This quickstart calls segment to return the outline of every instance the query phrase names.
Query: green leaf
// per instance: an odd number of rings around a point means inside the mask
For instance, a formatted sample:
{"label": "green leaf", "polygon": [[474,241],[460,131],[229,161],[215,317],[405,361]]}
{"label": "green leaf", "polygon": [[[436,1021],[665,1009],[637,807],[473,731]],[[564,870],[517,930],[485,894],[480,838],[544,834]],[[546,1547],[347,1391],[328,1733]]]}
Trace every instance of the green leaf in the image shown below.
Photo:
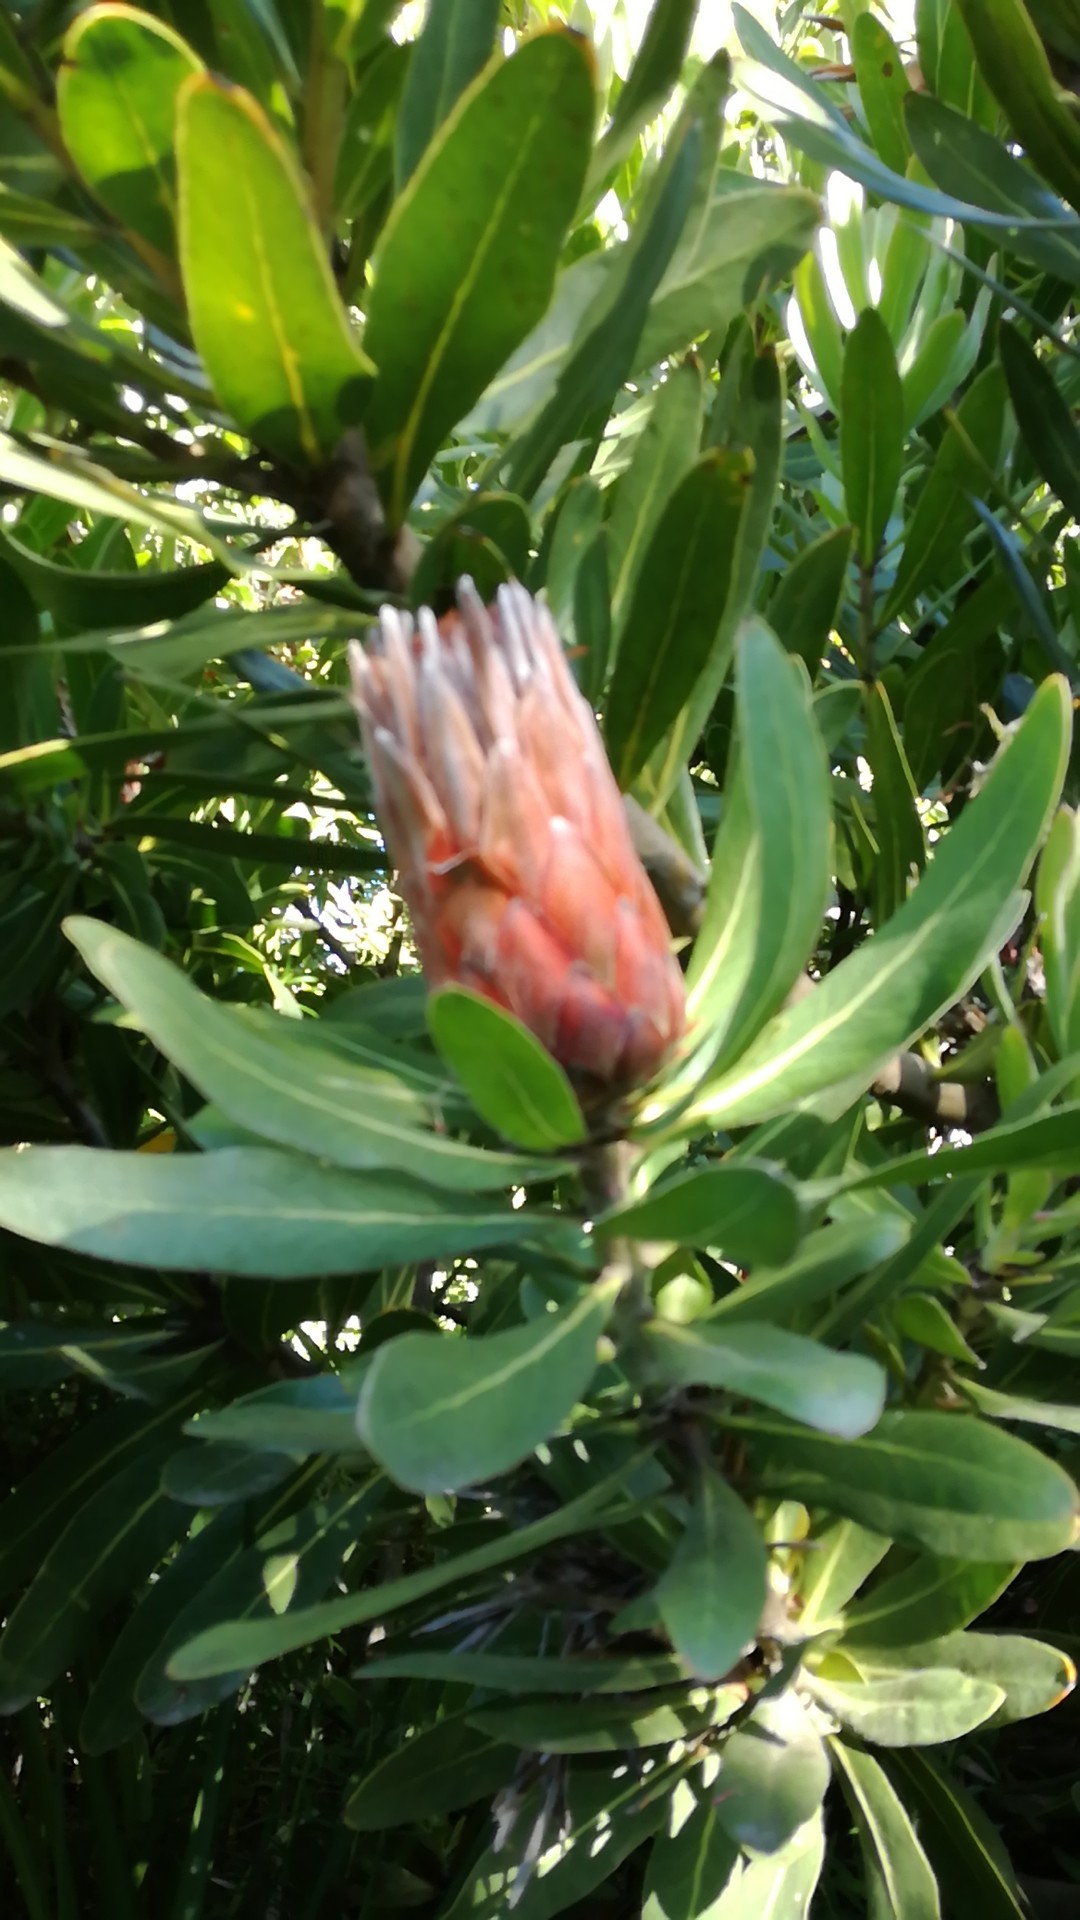
{"label": "green leaf", "polygon": [[709,660],[720,623],[737,526],[744,508],[750,469],[746,455],[719,448],[707,451],[676,486],[659,517],[641,561],[623,627],[605,714],[605,731],[609,754],[620,786],[630,786],[690,696]]}
{"label": "green leaf", "polygon": [[956,1560],[921,1554],[910,1564],[878,1581],[867,1594],[855,1598],[844,1610],[844,1648],[852,1647],[852,1657],[861,1665],[860,1649],[881,1649],[935,1637],[961,1627],[987,1610],[1003,1593],[1019,1569],[1014,1562]]}
{"label": "green leaf", "polygon": [[1004,1695],[987,1724],[998,1726],[1049,1711],[1069,1694],[1076,1684],[1076,1669],[1071,1659],[1055,1647],[1023,1636],[991,1632],[958,1632],[908,1646],[893,1648],[877,1658],[854,1655],[859,1669],[875,1674],[897,1669],[933,1670],[944,1668],[993,1685]]}
{"label": "green leaf", "polygon": [[631,1701],[592,1700],[573,1702],[502,1703],[469,1711],[469,1724],[518,1748],[543,1753],[576,1754],[639,1750],[697,1737],[731,1717],[745,1699],[742,1687],[687,1691],[685,1683],[660,1700],[654,1695]]}
{"label": "green leaf", "polygon": [[178,618],[201,606],[219,591],[229,577],[228,570],[218,562],[159,571],[143,566],[134,573],[118,574],[64,566],[28,549],[6,531],[0,530],[0,554],[31,591],[37,604],[46,608],[65,631],[77,634],[87,629],[130,628]]}
{"label": "green leaf", "polygon": [[730,1735],[722,1748],[723,1791],[716,1795],[717,1812],[726,1831],[743,1847],[762,1854],[776,1854],[819,1809],[829,1782],[829,1766],[824,1746],[799,1698],[789,1690],[774,1699],[760,1699],[751,1719]]}
{"label": "green leaf", "polygon": [[1080,1435],[1080,1406],[1053,1403],[985,1387],[979,1382],[965,1379],[956,1383],[975,1409],[991,1418],[1047,1427]]}
{"label": "green leaf", "polygon": [[219,398],[256,442],[285,461],[311,466],[326,461],[364,408],[372,367],[350,328],[296,163],[256,100],[239,87],[226,87],[207,74],[186,81],[178,103],[177,144],[180,188],[180,258],[193,336]]}
{"label": "green leaf", "polygon": [[844,354],[841,397],[840,445],[847,515],[855,525],[858,552],[864,570],[874,567],[896,496],[902,468],[904,448],[904,407],[902,387],[889,330],[875,308],[864,308],[848,336]]}
{"label": "green leaf", "polygon": [[999,1171],[1010,1172],[1026,1168],[1068,1171],[1075,1167],[1080,1134],[1080,1102],[1071,1102],[1031,1118],[1002,1122],[966,1145],[944,1149],[942,1164],[938,1165],[939,1154],[919,1151],[897,1157],[861,1174],[850,1184],[869,1187],[928,1182]]}
{"label": "green leaf", "polygon": [[477,1112],[497,1133],[514,1144],[535,1151],[552,1151],[583,1141],[586,1130],[581,1108],[566,1073],[530,1031],[511,1015],[478,994],[451,985],[429,997],[427,1023],[440,1056],[460,1080]]}
{"label": "green leaf", "polygon": [[0,477],[17,491],[34,493],[90,510],[95,515],[122,516],[136,526],[146,526],[166,534],[194,540],[214,553],[235,575],[247,571],[252,563],[242,549],[219,538],[201,513],[163,494],[150,496],[65,445],[50,445],[47,454],[30,450],[0,430]]}
{"label": "green leaf", "polygon": [[[356,1392],[359,1363],[352,1364],[348,1386],[339,1374],[328,1372],[297,1380],[281,1381],[233,1400],[229,1405],[201,1413],[186,1425],[185,1431],[205,1443],[213,1459],[224,1445],[230,1452],[237,1448],[262,1448],[275,1455],[355,1453],[362,1451],[355,1424]],[[200,1453],[181,1456],[188,1479],[199,1474]]]}
{"label": "green leaf", "polygon": [[924,870],[926,855],[924,834],[916,803],[917,793],[885,687],[879,680],[865,690],[866,755],[873,777],[874,830],[878,850],[873,870],[873,902],[875,927],[881,927],[905,904],[913,879]]}
{"label": "green leaf", "polygon": [[609,124],[595,151],[589,177],[589,188],[600,182],[631,151],[642,129],[663,109],[679,79],[690,43],[697,8],[694,0],[654,0],[630,69],[616,99]]}
{"label": "green leaf", "polygon": [[489,1802],[498,1789],[508,1782],[519,1759],[516,1749],[458,1718],[449,1718],[412,1734],[400,1748],[384,1757],[365,1777],[346,1801],[343,1816],[346,1826],[364,1833],[445,1814],[478,1800]]}
{"label": "green leaf", "polygon": [[583,1291],[574,1306],[523,1326],[473,1339],[406,1334],[378,1348],[362,1388],[357,1413],[358,1430],[369,1451],[399,1485],[423,1493],[451,1492],[490,1478],[518,1464],[562,1424],[586,1390],[597,1365],[597,1341],[609,1317],[619,1282],[601,1281]]}
{"label": "green leaf", "polygon": [[363,1175],[333,1171],[303,1157],[272,1149],[232,1147],[200,1155],[143,1155],[69,1146],[34,1146],[0,1150],[0,1225],[31,1240],[108,1259],[172,1271],[213,1270],[270,1279],[376,1270],[386,1265],[437,1259],[513,1242],[521,1233],[521,1218],[508,1208],[469,1206],[384,1172]]}
{"label": "green leaf", "polygon": [[918,887],[884,929],[834,969],[814,993],[780,1015],[718,1085],[706,1086],[679,1122],[681,1131],[698,1132],[703,1124],[744,1126],[840,1083],[846,1106],[896,1051],[904,1049],[965,991],[1016,924],[1025,900],[1018,892],[1043,837],[1060,790],[1070,726],[1069,694],[1061,678],[1050,678],[1040,688],[1005,753],[994,764],[983,790],[950,830]]}
{"label": "green leaf", "polygon": [[938,314],[928,328],[914,357],[904,369],[901,377],[905,426],[908,433],[946,404],[969,370],[970,324],[962,310],[952,309]]}
{"label": "green leaf", "polygon": [[1004,1700],[1004,1690],[987,1680],[969,1677],[954,1669],[942,1668],[887,1676],[862,1682],[827,1681],[817,1674],[807,1676],[807,1684],[815,1701],[857,1737],[883,1747],[931,1746],[956,1739],[985,1723]]}
{"label": "green leaf", "polygon": [[82,1505],[47,1553],[22,1599],[10,1614],[0,1638],[0,1712],[12,1713],[36,1698],[73,1662],[94,1622],[129,1594],[189,1525],[190,1514],[160,1490],[160,1472],[171,1446],[146,1446],[140,1456]]}
{"label": "green leaf", "polygon": [[855,531],[847,526],[829,530],[802,551],[784,572],[767,608],[768,623],[784,648],[802,659],[813,681],[817,676],[842,600]]}
{"label": "green leaf", "polygon": [[162,1476],[163,1489],[171,1498],[195,1507],[227,1505],[269,1491],[289,1475],[298,1463],[301,1455],[277,1451],[257,1451],[232,1442],[207,1442],[197,1448],[187,1448],[174,1454],[167,1463]]}
{"label": "green leaf", "polygon": [[0,1506],[0,1592],[6,1597],[31,1581],[67,1524],[83,1510],[108,1483],[118,1479],[148,1451],[155,1451],[167,1440],[177,1446],[182,1422],[205,1398],[205,1382],[196,1390],[188,1389],[177,1401],[164,1407],[116,1406],[82,1423],[75,1433],[30,1470]]}
{"label": "green leaf", "polygon": [[696,361],[675,368],[654,395],[648,420],[637,442],[629,468],[618,481],[608,523],[612,618],[619,632],[651,536],[668,499],[694,463],[700,446],[703,412],[703,375]]}
{"label": "green leaf", "polygon": [[366,1526],[385,1498],[385,1482],[379,1477],[307,1505],[297,1505],[312,1489],[314,1473],[310,1468],[290,1482],[233,1540],[218,1566],[175,1616],[139,1674],[135,1698],[143,1714],[158,1725],[174,1725],[194,1718],[235,1691],[246,1681],[248,1668],[243,1664],[194,1684],[177,1684],[168,1672],[171,1653],[193,1633],[225,1617],[254,1630],[261,1624],[275,1624],[312,1606],[336,1579],[345,1556],[360,1558]]}
{"label": "green leaf", "polygon": [[399,523],[436,449],[547,309],[566,231],[581,193],[589,153],[594,107],[591,63],[585,44],[563,30],[540,33],[466,89],[426,150],[394,208],[379,245],[368,309],[367,346],[379,370],[365,426],[373,463],[383,469],[392,522]]}
{"label": "green leaf", "polygon": [[873,14],[866,12],[856,15],[851,36],[851,52],[860,97],[873,143],[881,159],[896,173],[906,174],[910,151],[903,116],[904,101],[910,89],[903,58],[888,31]]}
{"label": "green leaf", "polygon": [[469,83],[481,72],[494,51],[499,13],[499,0],[434,0],[427,9],[423,30],[414,44],[396,124],[395,137],[395,181],[398,194],[408,182],[429,143]]}
{"label": "green leaf", "polygon": [[463,439],[495,432],[504,433],[518,430],[550,399],[562,369],[571,354],[579,327],[587,322],[588,315],[606,285],[617,253],[606,250],[591,252],[572,262],[556,279],[553,295],[543,318],[510,357],[457,428]]}
{"label": "green leaf", "polygon": [[783,1002],[818,941],[831,883],[830,836],[831,799],[828,760],[814,720],[808,683],[763,622],[753,617],[742,625],[736,641],[736,695],[740,729],[738,766],[728,784],[724,817],[713,851],[712,871],[703,919],[688,971],[688,1011],[693,1025],[703,1032],[718,1064],[737,1058]]}
{"label": "green leaf", "polygon": [[1073,517],[1080,515],[1080,434],[1050,370],[1014,326],[1004,322],[999,327],[998,342],[999,354],[1021,438],[1038,470]]}
{"label": "green leaf", "polygon": [[689,1815],[678,1824],[680,1788],[676,1788],[673,1804],[672,1831],[659,1834],[651,1850],[645,1880],[642,1920],[712,1920],[721,1910],[717,1904],[729,1882],[739,1859],[739,1849],[724,1829],[717,1812],[707,1795],[691,1805]]}
{"label": "green leaf", "polygon": [[894,1323],[901,1334],[934,1352],[969,1365],[981,1365],[979,1358],[964,1337],[947,1307],[934,1295],[913,1292],[903,1296],[893,1310]]}
{"label": "green leaf", "polygon": [[92,1755],[107,1752],[144,1733],[145,1721],[135,1701],[136,1686],[144,1668],[163,1644],[181,1610],[212,1581],[229,1555],[238,1556],[246,1543],[245,1527],[250,1523],[250,1511],[238,1507],[220,1515],[181,1545],[146,1591],[122,1627],[95,1676],[79,1727],[80,1744]]}
{"label": "green leaf", "polygon": [[997,219],[1011,221],[1007,235],[1010,250],[1049,273],[1073,282],[1080,271],[1080,224],[1048,190],[1038,176],[993,135],[961,112],[928,94],[912,92],[904,104],[906,127],[918,159],[932,180],[947,193],[992,211]]}
{"label": "green leaf", "polygon": [[493,1541],[390,1582],[268,1622],[245,1624],[229,1622],[200,1634],[171,1657],[168,1670],[178,1680],[198,1679],[240,1667],[249,1670],[267,1660],[353,1626],[386,1616],[450,1585],[495,1569],[585,1529],[610,1523],[621,1502],[618,1497],[626,1468],[591,1485],[582,1495],[533,1523],[504,1531]]}
{"label": "green leaf", "polygon": [[978,0],[957,0],[957,8],[972,42],[978,66],[993,95],[1004,110],[1014,134],[1037,169],[1076,207],[1080,207],[1080,129],[1058,90],[1045,50],[1031,18],[1019,0],[995,0],[992,22]]}
{"label": "green leaf", "polygon": [[[670,800],[708,723],[728,673],[732,650],[737,651],[741,624],[750,610],[775,513],[783,449],[784,382],[777,356],[770,349],[753,357],[740,380],[732,422],[726,436],[731,443],[742,445],[751,468],[744,509],[734,533],[734,548],[719,634],[694,689],[648,771],[654,806]],[[744,671],[765,672],[760,643],[754,650],[754,661],[738,663]],[[718,425],[714,411],[712,429]]]}
{"label": "green leaf", "polygon": [[614,396],[632,371],[649,304],[674,251],[693,196],[701,138],[699,129],[691,124],[679,144],[667,148],[652,196],[634,227],[631,237],[617,252],[559,370],[552,394],[509,449],[503,471],[504,484],[527,499],[533,497],[562,447],[586,433],[598,439]]}
{"label": "green leaf", "polygon": [[891,1752],[882,1767],[918,1822],[919,1836],[939,1884],[945,1913],[977,1912],[987,1920],[1028,1920],[1030,1910],[1019,1890],[1008,1857],[998,1835],[973,1797],[941,1764],[920,1751]]}
{"label": "green leaf", "polygon": [[688,1678],[683,1663],[673,1655],[633,1656],[569,1655],[565,1657],[491,1652],[414,1652],[368,1659],[358,1672],[357,1679],[411,1678],[453,1682],[496,1692],[588,1695],[614,1693],[631,1695]]}
{"label": "green leaf", "polygon": [[1078,1530],[1076,1489],[1062,1469],[1034,1449],[969,1416],[922,1412],[889,1412],[871,1434],[854,1443],[754,1421],[755,1451],[759,1456],[763,1486],[846,1515],[877,1532],[943,1556],[953,1555],[974,1561],[1039,1559],[1064,1550],[1075,1542]]}
{"label": "green leaf", "polygon": [[810,1910],[825,1857],[825,1835],[822,1817],[819,1811],[780,1849],[770,1854],[742,1856],[736,1865],[727,1886],[704,1915],[697,1916],[697,1920],[759,1920],[766,1914],[770,1920],[804,1920]]}
{"label": "green leaf", "polygon": [[815,1528],[801,1567],[798,1585],[801,1625],[808,1636],[814,1631],[833,1627],[842,1616],[842,1611],[890,1550],[888,1541],[848,1520],[838,1520]]}
{"label": "green leaf", "polygon": [[831,1738],[829,1745],[834,1767],[855,1822],[866,1871],[873,1920],[940,1920],[940,1904],[936,1880],[904,1803],[878,1762],[871,1755]]}
{"label": "green leaf", "polygon": [[[545,1920],[577,1905],[580,1912],[596,1890],[615,1876],[622,1862],[653,1834],[666,1815],[666,1794],[642,1794],[640,1783],[628,1781],[624,1764],[599,1766],[595,1762],[567,1770],[564,1798],[565,1817],[556,1852],[544,1860],[542,1872],[524,1873],[498,1835],[481,1855],[457,1897],[445,1911],[445,1920],[501,1920],[512,1910],[516,1920]],[[521,1800],[516,1831],[527,1834],[537,1831],[545,1809],[547,1787],[540,1783]]]}
{"label": "green leaf", "polygon": [[874,1427],[883,1410],[886,1378],[880,1365],[863,1355],[835,1353],[817,1342],[772,1326],[747,1322],[733,1327],[696,1322],[685,1326],[656,1321],[643,1328],[641,1339],[650,1369],[665,1384],[712,1386],[770,1407],[823,1432],[854,1439]]}
{"label": "green leaf", "polygon": [[444,522],[424,548],[410,582],[410,595],[413,606],[443,604],[442,596],[453,589],[461,575],[468,573],[486,604],[494,600],[498,585],[509,578],[524,578],[528,571],[532,528],[525,504],[511,495],[495,492],[476,492]]}
{"label": "green leaf", "polygon": [[822,87],[780,49],[744,6],[733,8],[738,35],[751,60],[740,71],[741,88],[764,109],[764,117],[796,148],[830,169],[839,170],[882,199],[922,214],[938,215],[967,224],[1014,229],[1014,216],[980,209],[893,171],[851,130]]}
{"label": "green leaf", "polygon": [[127,5],[100,5],[79,14],[66,35],[56,94],[65,146],[92,192],[116,219],[169,258],[176,253],[176,193],[174,129],[178,93],[190,76],[203,71],[202,62],[171,27]]}
{"label": "green leaf", "polygon": [[766,1317],[773,1321],[785,1318],[836,1293],[852,1281],[896,1255],[909,1236],[904,1222],[895,1216],[881,1215],[871,1218],[832,1224],[809,1237],[793,1260],[777,1270],[759,1272],[716,1302],[709,1319],[726,1329],[734,1323]]}
{"label": "green leaf", "polygon": [[661,357],[681,349],[708,332],[721,336],[743,306],[762,300],[789,275],[810,246],[822,213],[817,197],[799,186],[752,180],[724,167],[716,175],[714,192],[700,220],[688,223],[681,243],[654,296],[635,357],[637,367],[651,366]]}
{"label": "green leaf", "polygon": [[662,1622],[677,1653],[702,1680],[719,1680],[734,1668],[745,1648],[754,1642],[765,1605],[767,1581],[766,1550],[759,1529],[744,1502],[718,1473],[702,1468],[684,1531],[655,1592]]}
{"label": "green leaf", "polygon": [[801,1221],[796,1189],[773,1169],[740,1163],[708,1168],[677,1175],[651,1190],[643,1199],[627,1203],[601,1216],[593,1229],[599,1237],[623,1236],[641,1240],[673,1241],[680,1245],[717,1247],[739,1266],[781,1263],[791,1258],[799,1242]]}
{"label": "green leaf", "polygon": [[67,922],[67,932],[87,963],[173,1063],[234,1122],[259,1137],[304,1150],[341,1167],[392,1166],[438,1185],[499,1188],[536,1171],[534,1163],[465,1146],[425,1127],[426,1110],[414,1091],[387,1072],[361,1068],[339,1052],[297,1037],[294,1022],[285,1016],[251,1013],[210,1000],[163,957],[101,922],[79,917]]}
{"label": "green leaf", "polygon": [[955,567],[958,549],[977,522],[976,508],[966,495],[982,493],[988,485],[988,472],[996,469],[1004,415],[1004,386],[1000,370],[994,363],[983,370],[967,389],[949,425],[911,517],[893,591],[881,616],[885,624],[937,579],[943,566]]}

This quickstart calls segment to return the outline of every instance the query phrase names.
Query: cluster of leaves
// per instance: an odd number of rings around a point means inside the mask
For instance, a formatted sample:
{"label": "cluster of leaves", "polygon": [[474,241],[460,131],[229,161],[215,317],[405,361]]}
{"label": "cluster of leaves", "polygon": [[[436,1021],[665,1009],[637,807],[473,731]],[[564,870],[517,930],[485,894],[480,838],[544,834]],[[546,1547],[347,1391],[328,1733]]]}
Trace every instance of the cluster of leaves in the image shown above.
{"label": "cluster of leaves", "polygon": [[[861,4],[734,13],[731,47],[709,44],[709,6],[655,0],[628,65],[539,6],[436,0],[412,23],[395,0],[166,0],[143,7],[14,0],[0,17],[0,582],[5,610],[0,758],[0,1419],[13,1484],[0,1516],[0,1708],[8,1715],[0,1813],[9,1882],[34,1920],[99,1906],[117,1916],[399,1911],[447,1916],[608,1911],[675,1920],[755,1914],[1020,1915],[1024,1898],[985,1809],[1016,1731],[1071,1688],[1078,1501],[1067,1448],[1080,1429],[1080,831],[1070,720],[1080,672],[1076,291],[1080,276],[1080,39],[1053,0],[918,0],[912,47]],[[426,1005],[380,841],[345,685],[344,648],[382,598],[443,607],[459,574],[543,588],[601,721],[618,781],[667,833],[657,880],[687,949],[688,1043],[613,1142],[591,1139],[569,1081],[512,1020],[450,989]],[[1051,1877],[1080,1873],[1063,1843]]]}

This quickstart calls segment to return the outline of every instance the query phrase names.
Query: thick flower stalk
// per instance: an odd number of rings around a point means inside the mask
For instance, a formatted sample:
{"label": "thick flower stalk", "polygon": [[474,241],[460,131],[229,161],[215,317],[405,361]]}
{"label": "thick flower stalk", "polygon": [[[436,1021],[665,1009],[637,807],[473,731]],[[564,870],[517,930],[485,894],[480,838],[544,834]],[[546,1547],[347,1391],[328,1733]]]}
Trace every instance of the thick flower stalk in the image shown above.
{"label": "thick flower stalk", "polygon": [[684,987],[661,908],[634,848],[621,795],[610,770],[592,711],[574,682],[549,613],[517,584],[501,587],[494,608],[486,609],[468,578],[458,586],[458,610],[439,621],[424,607],[415,621],[393,609],[382,610],[378,639],[368,652],[354,642],[349,652],[355,695],[386,843],[412,915],[420,957],[432,987],[452,982],[474,989],[515,1014],[566,1069],[587,1102],[616,1097],[651,1079],[671,1052],[684,1027]]}

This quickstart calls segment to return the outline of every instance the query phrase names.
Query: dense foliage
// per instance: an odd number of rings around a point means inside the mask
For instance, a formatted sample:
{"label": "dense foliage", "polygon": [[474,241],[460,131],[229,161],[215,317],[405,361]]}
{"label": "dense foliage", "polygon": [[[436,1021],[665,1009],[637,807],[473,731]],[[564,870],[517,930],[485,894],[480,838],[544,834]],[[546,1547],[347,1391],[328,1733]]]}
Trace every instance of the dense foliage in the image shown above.
{"label": "dense foliage", "polygon": [[[1077,1894],[1072,1761],[1078,1495],[1069,1471],[1080,1426],[1080,794],[1070,726],[1080,671],[1079,35],[1063,0],[923,0],[914,8],[601,4],[371,0],[7,0],[0,13],[0,1444],[10,1487],[0,1511],[0,1828],[5,1892],[33,1920],[175,1916],[640,1914],[656,1920],[1012,1916]],[[344,654],[385,603],[446,610],[464,573],[489,601],[510,577],[545,595],[602,732],[687,972],[687,1040],[657,1081],[598,1120],[551,1057],[508,1015],[452,987],[428,1000],[373,810]]]}

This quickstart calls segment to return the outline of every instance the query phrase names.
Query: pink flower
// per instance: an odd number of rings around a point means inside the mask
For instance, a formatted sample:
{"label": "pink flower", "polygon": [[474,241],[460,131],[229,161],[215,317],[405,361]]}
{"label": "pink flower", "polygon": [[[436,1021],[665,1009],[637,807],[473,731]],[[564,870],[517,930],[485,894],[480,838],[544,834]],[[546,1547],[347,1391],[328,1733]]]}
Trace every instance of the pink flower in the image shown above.
{"label": "pink flower", "polygon": [[432,987],[454,982],[474,990],[514,1013],[566,1069],[588,1102],[624,1093],[651,1079],[674,1048],[684,1024],[684,987],[660,906],[632,843],[622,798],[610,769],[592,711],[576,686],[548,612],[517,584],[501,587],[494,608],[485,609],[470,579],[457,586],[458,611],[438,621],[427,607],[416,618],[384,607],[377,642],[369,653],[353,642],[349,661],[379,816],[413,922],[423,966]]}

